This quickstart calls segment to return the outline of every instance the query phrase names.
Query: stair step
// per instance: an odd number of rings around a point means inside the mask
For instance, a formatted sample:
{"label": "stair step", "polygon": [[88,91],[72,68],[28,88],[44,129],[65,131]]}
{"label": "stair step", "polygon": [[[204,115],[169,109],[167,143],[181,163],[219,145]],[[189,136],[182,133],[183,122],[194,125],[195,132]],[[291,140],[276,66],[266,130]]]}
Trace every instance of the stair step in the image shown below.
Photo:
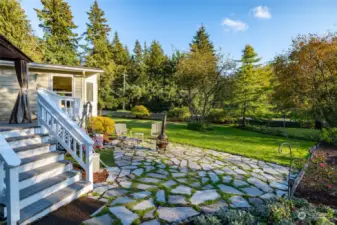
{"label": "stair step", "polygon": [[75,183],[60,190],[46,197],[39,200],[32,204],[27,206],[20,210],[20,220],[17,224],[27,224],[32,222],[50,213],[51,212],[56,210],[62,206],[67,204],[76,199],[80,196],[90,191],[93,185],[89,182],[80,181]]}
{"label": "stair step", "polygon": [[6,140],[12,148],[15,148],[24,146],[28,145],[39,144],[45,142],[47,142],[49,139],[49,135],[47,134],[35,134],[31,135],[21,136],[16,137],[12,137],[6,138]]}
{"label": "stair step", "polygon": [[63,173],[67,171],[72,170],[72,165],[69,161],[63,160],[58,162],[57,162],[33,169],[19,174],[20,190],[49,178]]}
{"label": "stair step", "polygon": [[31,157],[37,155],[38,155],[49,152],[50,148],[50,144],[44,143],[40,143],[42,144],[36,144],[24,146],[13,148],[14,151],[18,154],[20,158],[24,158]]}
{"label": "stair step", "polygon": [[80,172],[76,171],[68,171],[61,174],[42,181],[26,188],[20,190],[20,208],[23,208],[55,192],[80,180],[81,179]]}
{"label": "stair step", "polygon": [[64,160],[64,152],[58,151],[52,151],[54,152],[50,152],[34,156],[26,158],[21,159],[21,164],[19,168],[19,173],[27,171],[53,163],[54,163],[61,160]]}
{"label": "stair step", "polygon": [[15,126],[8,124],[10,125],[1,125],[0,131],[0,135],[6,138],[21,136],[29,135],[33,135],[37,133],[40,133],[41,130],[40,127],[35,124],[28,125],[24,126],[20,125],[21,126]]}

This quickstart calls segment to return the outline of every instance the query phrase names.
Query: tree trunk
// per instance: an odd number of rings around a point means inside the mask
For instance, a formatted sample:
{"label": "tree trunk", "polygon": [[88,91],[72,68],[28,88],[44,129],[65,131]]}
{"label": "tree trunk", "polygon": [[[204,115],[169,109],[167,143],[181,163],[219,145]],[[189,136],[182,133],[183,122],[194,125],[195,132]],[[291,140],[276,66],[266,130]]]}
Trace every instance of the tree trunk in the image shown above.
{"label": "tree trunk", "polygon": [[322,128],[322,122],[317,120],[315,120],[315,127],[313,128],[321,130]]}

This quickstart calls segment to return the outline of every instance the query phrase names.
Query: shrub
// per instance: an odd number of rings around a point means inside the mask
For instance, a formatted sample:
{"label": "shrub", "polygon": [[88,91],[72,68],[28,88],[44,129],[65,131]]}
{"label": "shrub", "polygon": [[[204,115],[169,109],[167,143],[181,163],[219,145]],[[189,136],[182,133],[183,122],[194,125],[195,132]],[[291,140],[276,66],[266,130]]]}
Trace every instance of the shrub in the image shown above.
{"label": "shrub", "polygon": [[131,110],[131,114],[135,116],[137,117],[135,118],[145,118],[150,116],[149,110],[144,106],[142,105],[138,105],[134,107]]}
{"label": "shrub", "polygon": [[207,115],[207,119],[209,122],[216,123],[224,123],[229,124],[234,123],[234,118],[230,117],[226,111],[222,109],[212,109],[209,113],[208,117]]}
{"label": "shrub", "polygon": [[176,121],[185,121],[190,118],[191,115],[188,108],[186,107],[184,107],[180,108],[176,107],[171,109],[170,109],[167,114],[168,118],[169,118]]}
{"label": "shrub", "polygon": [[327,143],[331,144],[335,146],[337,146],[337,128],[323,128],[321,134],[321,140]]}
{"label": "shrub", "polygon": [[89,126],[88,126],[90,130],[96,133],[99,133],[107,135],[112,135],[114,134],[114,130],[115,124],[114,120],[108,117],[105,117],[99,116],[97,117],[92,117],[90,121],[89,122]]}
{"label": "shrub", "polygon": [[[332,225],[335,215],[335,211],[328,207],[315,206],[307,202],[304,205],[303,202],[297,203],[298,199],[293,197],[291,200],[281,198],[275,201],[270,201],[263,205],[244,210],[245,209],[238,209],[222,210],[212,215],[202,215],[197,217],[192,221],[197,225],[216,225],[220,224],[239,225],[250,225],[273,224],[279,225],[304,224],[321,224]],[[300,212],[302,216],[300,218]]]}
{"label": "shrub", "polygon": [[213,128],[208,124],[203,121],[194,120],[190,120],[192,121],[189,121],[187,125],[187,129],[199,131],[212,130]]}
{"label": "shrub", "polygon": [[301,128],[305,128],[314,129],[315,127],[315,121],[311,120],[302,120],[304,121],[300,121],[300,124]]}

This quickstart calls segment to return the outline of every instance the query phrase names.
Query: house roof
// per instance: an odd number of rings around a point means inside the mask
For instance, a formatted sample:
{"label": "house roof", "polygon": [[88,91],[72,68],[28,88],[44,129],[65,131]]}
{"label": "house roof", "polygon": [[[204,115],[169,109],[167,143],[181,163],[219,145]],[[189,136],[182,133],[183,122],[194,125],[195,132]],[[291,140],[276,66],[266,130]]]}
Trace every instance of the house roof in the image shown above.
{"label": "house roof", "polygon": [[17,60],[24,60],[28,62],[33,62],[33,60],[29,57],[13,44],[4,36],[0,34],[0,60],[14,61]]}
{"label": "house roof", "polygon": [[[31,62],[33,63],[28,63],[29,70],[49,71],[71,72],[79,73],[81,74],[86,73],[90,74],[99,73],[103,73],[104,71],[102,69],[85,67],[77,66],[69,66],[59,65],[47,64],[39,63]],[[14,67],[14,63],[12,62],[0,60],[0,66]]]}

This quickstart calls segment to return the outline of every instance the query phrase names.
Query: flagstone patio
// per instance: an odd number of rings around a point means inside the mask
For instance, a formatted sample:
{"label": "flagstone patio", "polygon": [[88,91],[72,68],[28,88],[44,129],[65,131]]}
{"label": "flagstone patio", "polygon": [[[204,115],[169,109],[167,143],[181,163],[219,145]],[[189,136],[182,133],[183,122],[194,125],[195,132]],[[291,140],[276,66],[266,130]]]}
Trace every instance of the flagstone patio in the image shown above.
{"label": "flagstone patio", "polygon": [[85,222],[85,224],[103,224],[96,221],[116,221],[118,218],[123,225],[128,225],[134,222],[146,225],[163,224],[186,221],[201,213],[213,213],[221,209],[258,206],[268,200],[286,195],[287,187],[286,177],[288,173],[287,167],[230,154],[209,150],[205,150],[194,147],[171,144],[168,150],[164,153],[159,153],[153,150],[140,149],[136,150],[117,147],[113,148],[116,167],[108,167],[109,175],[105,183],[96,184],[91,197],[107,202],[105,213],[100,213],[98,217]]}

